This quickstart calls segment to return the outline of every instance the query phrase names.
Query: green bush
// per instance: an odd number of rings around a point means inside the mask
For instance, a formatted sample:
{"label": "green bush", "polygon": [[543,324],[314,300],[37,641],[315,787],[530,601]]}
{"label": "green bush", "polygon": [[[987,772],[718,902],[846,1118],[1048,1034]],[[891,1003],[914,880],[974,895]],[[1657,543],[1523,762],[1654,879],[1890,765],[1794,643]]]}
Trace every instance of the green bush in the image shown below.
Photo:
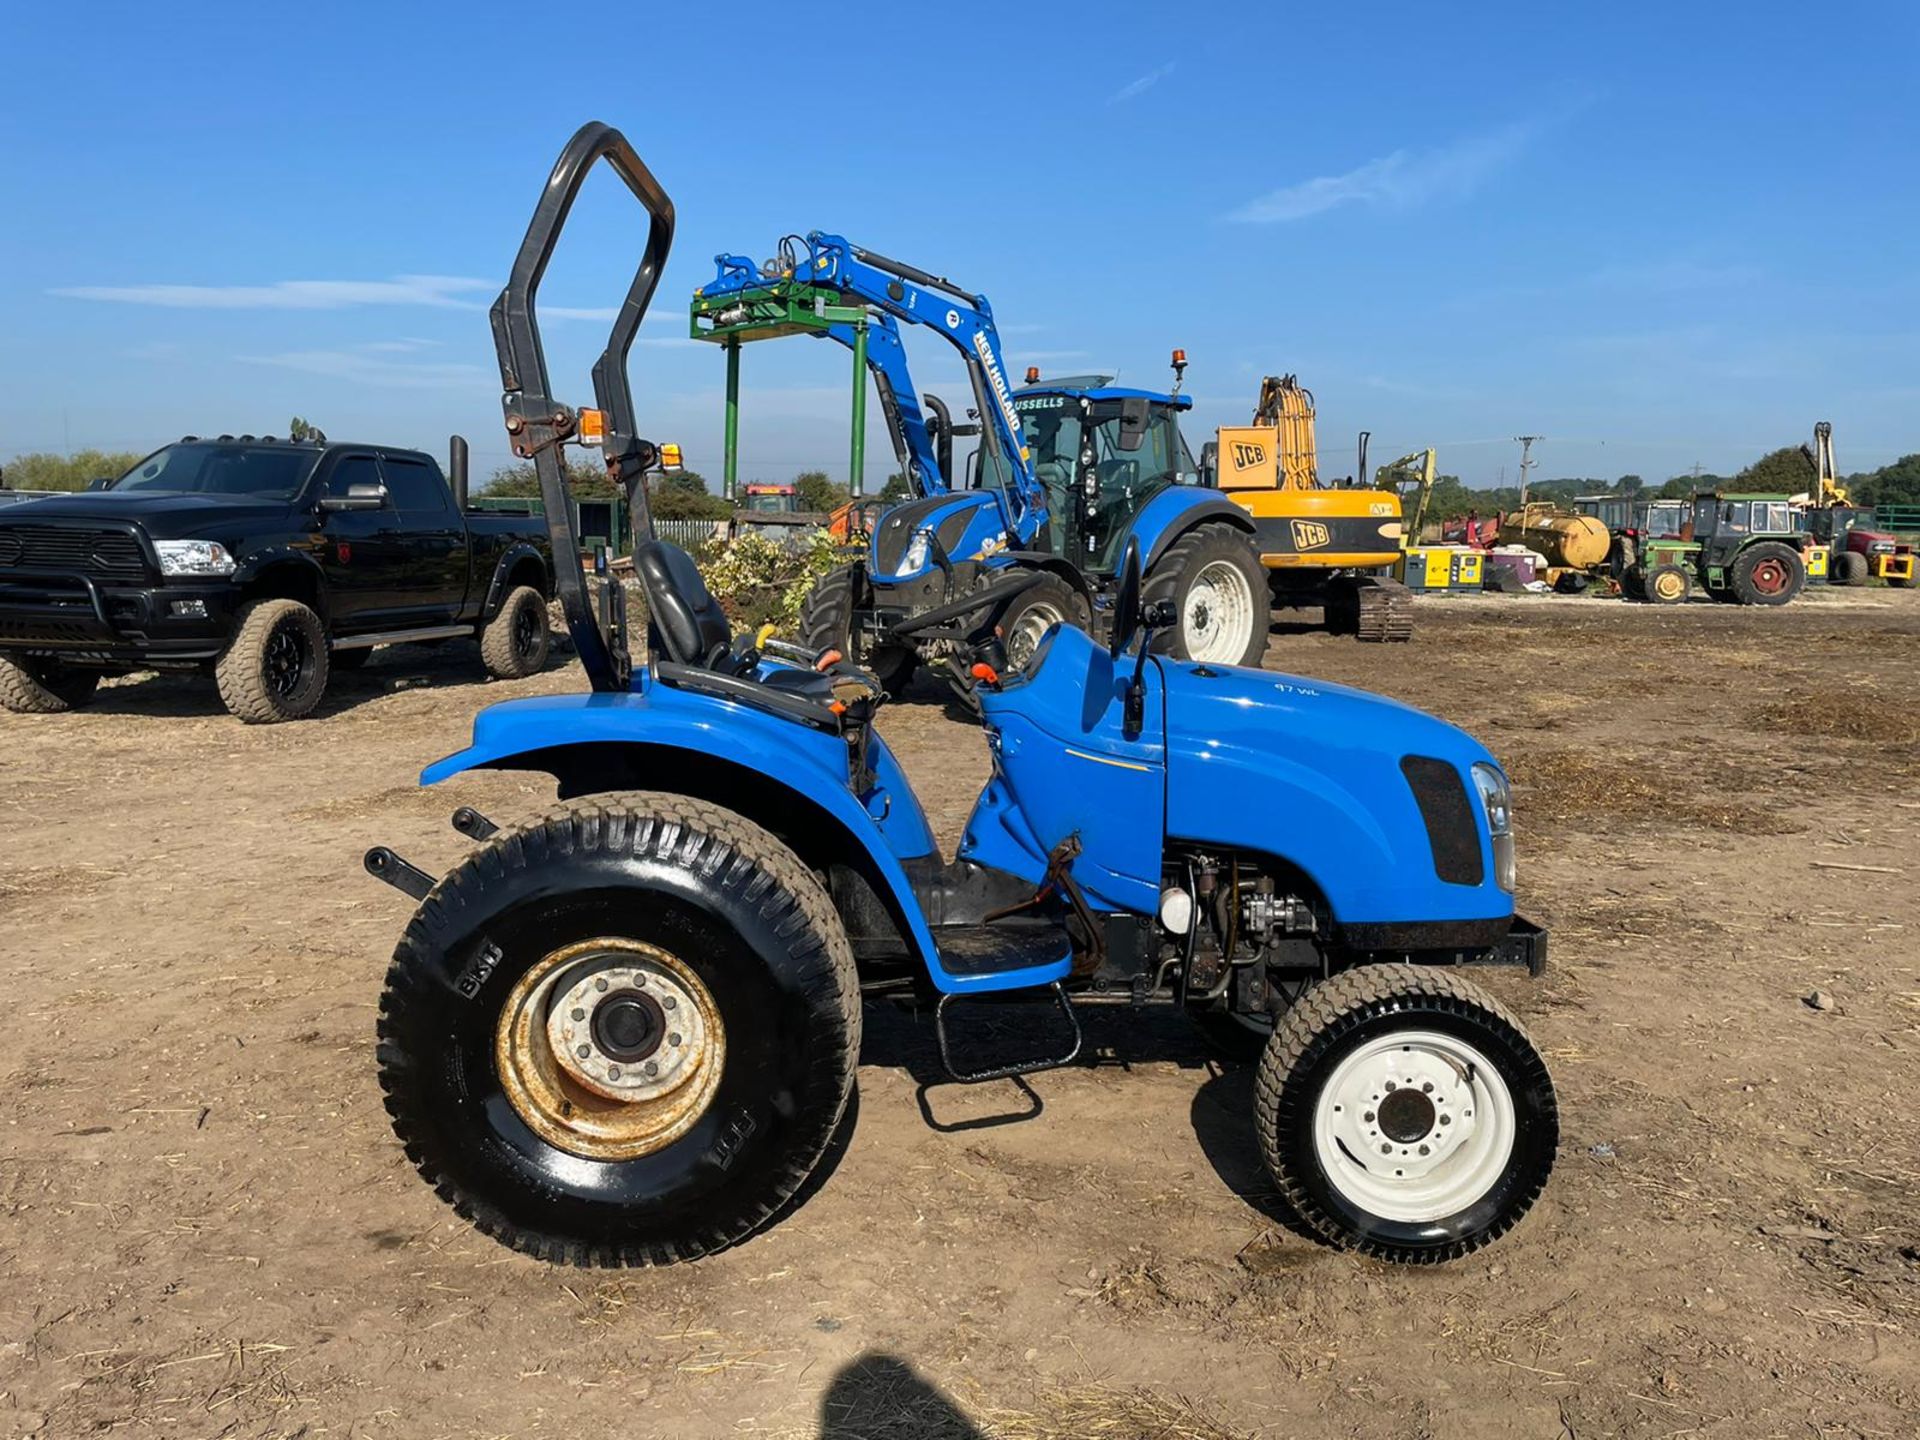
{"label": "green bush", "polygon": [[837,541],[824,531],[816,531],[803,548],[788,549],[759,534],[745,533],[727,544],[703,547],[705,554],[696,555],[708,587],[736,626],[750,633],[771,622],[784,634],[793,633],[805,598],[818,578],[843,560]]}

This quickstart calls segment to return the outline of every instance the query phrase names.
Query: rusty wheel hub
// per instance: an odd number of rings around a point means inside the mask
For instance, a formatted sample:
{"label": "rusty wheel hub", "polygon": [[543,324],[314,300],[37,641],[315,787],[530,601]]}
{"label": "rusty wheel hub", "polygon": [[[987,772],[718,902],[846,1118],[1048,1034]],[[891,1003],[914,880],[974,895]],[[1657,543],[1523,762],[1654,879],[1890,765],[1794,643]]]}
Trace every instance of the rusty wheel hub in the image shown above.
{"label": "rusty wheel hub", "polygon": [[717,1087],[724,1061],[724,1029],[706,984],[677,957],[640,941],[601,937],[564,947],[543,957],[520,978],[503,1009],[496,1032],[495,1062],[506,1096],[522,1119],[543,1139],[570,1153],[595,1160],[626,1160],[655,1153],[685,1133],[705,1111]]}

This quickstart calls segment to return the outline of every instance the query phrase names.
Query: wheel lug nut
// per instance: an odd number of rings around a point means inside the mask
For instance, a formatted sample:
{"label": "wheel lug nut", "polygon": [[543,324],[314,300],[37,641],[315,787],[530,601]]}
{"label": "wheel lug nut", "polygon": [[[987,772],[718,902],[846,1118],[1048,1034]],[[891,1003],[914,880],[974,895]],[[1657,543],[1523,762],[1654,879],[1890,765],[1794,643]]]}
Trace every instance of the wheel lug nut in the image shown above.
{"label": "wheel lug nut", "polygon": [[682,1044],[682,1036],[677,1032],[671,1032],[668,1037],[669,1046],[677,1047]]}
{"label": "wheel lug nut", "polygon": [[1375,1112],[1368,1110],[1363,1116],[1363,1121],[1370,1124],[1375,1121],[1376,1117]]}
{"label": "wheel lug nut", "polygon": [[651,1061],[647,1061],[644,1068],[647,1076],[657,1076],[659,1068],[657,1062]]}
{"label": "wheel lug nut", "polygon": [[1392,1093],[1397,1087],[1396,1082],[1390,1080],[1385,1083],[1385,1090]]}
{"label": "wheel lug nut", "polygon": [[1443,1113],[1440,1117],[1440,1123],[1443,1125],[1447,1125],[1451,1124],[1452,1117]]}
{"label": "wheel lug nut", "polygon": [[610,1065],[608,1071],[609,1078],[616,1080],[620,1078],[621,1070],[618,1065]]}
{"label": "wheel lug nut", "polygon": [[1422,1086],[1422,1092],[1430,1094],[1434,1091],[1434,1087],[1431,1082],[1425,1082]]}
{"label": "wheel lug nut", "polygon": [[1391,1144],[1383,1143],[1381,1146],[1381,1153],[1384,1155],[1389,1155],[1393,1152]]}
{"label": "wheel lug nut", "polygon": [[579,1058],[585,1059],[590,1057],[592,1052],[590,1044],[583,1044],[578,1047],[576,1052]]}
{"label": "wheel lug nut", "polygon": [[667,1010],[672,1010],[677,1008],[677,1000],[671,995],[663,997],[662,1003],[663,1008]]}
{"label": "wheel lug nut", "polygon": [[571,1012],[571,1019],[577,1022],[585,1020],[586,1016],[585,1010],[581,1008],[574,1008]]}
{"label": "wheel lug nut", "polygon": [[595,980],[595,987],[598,992],[606,992],[609,987],[606,978],[599,978]]}
{"label": "wheel lug nut", "polygon": [[1421,1144],[1418,1148],[1420,1154],[1424,1156],[1429,1154],[1430,1150],[1429,1146],[1425,1144]]}

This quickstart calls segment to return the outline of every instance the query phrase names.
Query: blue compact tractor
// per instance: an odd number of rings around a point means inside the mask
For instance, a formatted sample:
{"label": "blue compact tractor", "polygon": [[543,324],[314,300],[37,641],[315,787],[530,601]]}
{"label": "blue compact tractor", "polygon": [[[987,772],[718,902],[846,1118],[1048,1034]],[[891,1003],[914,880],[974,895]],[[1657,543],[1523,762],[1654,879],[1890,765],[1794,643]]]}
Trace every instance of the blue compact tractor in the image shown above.
{"label": "blue compact tractor", "polygon": [[[886,693],[873,674],[838,655],[736,636],[685,552],[651,538],[644,481],[660,452],[637,435],[624,362],[672,242],[672,204],[619,132],[591,124],[562,153],[493,316],[511,441],[540,471],[562,602],[592,690],[495,704],[476,717],[471,745],[425,770],[428,785],[484,768],[548,772],[561,806],[535,822],[503,830],[468,808],[454,822],[478,846],[437,883],[386,849],[369,852],[367,867],[421,902],[397,948],[380,1006],[378,1061],[387,1107],[409,1159],[443,1197],[485,1234],[550,1260],[609,1266],[689,1261],[740,1241],[784,1212],[851,1117],[865,996],[914,995],[931,1005],[947,1070],[960,1082],[1027,1073],[1072,1060],[1086,1003],[1180,1007],[1259,1064],[1253,1124],[1274,1182],[1303,1223],[1333,1243],[1414,1264],[1458,1257],[1506,1232],[1541,1194],[1555,1155],[1558,1116],[1549,1073],[1518,1019],[1466,978],[1464,966],[1544,963],[1545,934],[1516,917],[1509,782],[1491,755],[1465,733],[1411,708],[1337,685],[1155,652],[1152,635],[1177,621],[1172,602],[1143,598],[1139,545],[1121,555],[1106,643],[1067,623],[1049,626],[1015,672],[999,636],[965,642],[993,766],[953,858],[942,856],[909,780],[875,724]],[[580,413],[551,397],[533,295],[578,186],[604,157],[651,214],[647,251],[594,376],[609,471],[635,499],[634,563],[648,603],[645,663],[630,660],[620,587],[591,596],[568,520],[560,446],[580,428]],[[955,1011],[1025,997],[1052,1009],[1044,1056],[970,1065]],[[1003,604],[1046,572],[1023,568],[897,623],[899,643],[970,636],[974,613]]]}

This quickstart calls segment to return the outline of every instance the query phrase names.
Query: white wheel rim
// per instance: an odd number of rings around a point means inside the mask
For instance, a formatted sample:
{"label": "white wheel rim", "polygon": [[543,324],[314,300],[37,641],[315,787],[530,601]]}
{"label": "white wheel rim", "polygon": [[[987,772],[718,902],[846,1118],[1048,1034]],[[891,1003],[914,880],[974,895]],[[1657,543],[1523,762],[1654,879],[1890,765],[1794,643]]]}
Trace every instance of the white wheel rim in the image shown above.
{"label": "white wheel rim", "polygon": [[1516,1108],[1506,1080],[1480,1050],[1454,1036],[1424,1030],[1395,1032],[1368,1042],[1340,1062],[1319,1095],[1312,1120],[1316,1157],[1332,1185],[1352,1205],[1384,1220],[1414,1223],[1434,1222],[1458,1214],[1482,1198],[1496,1185],[1510,1162],[1517,1134]]}
{"label": "white wheel rim", "polygon": [[1065,623],[1065,616],[1053,606],[1043,602],[1034,602],[1018,615],[1005,640],[1010,672],[1025,669],[1045,634],[1054,624]]}
{"label": "white wheel rim", "polygon": [[1184,647],[1188,658],[1194,661],[1239,664],[1245,655],[1253,635],[1254,615],[1253,594],[1244,574],[1228,561],[1213,561],[1203,567],[1187,592],[1182,618]]}

